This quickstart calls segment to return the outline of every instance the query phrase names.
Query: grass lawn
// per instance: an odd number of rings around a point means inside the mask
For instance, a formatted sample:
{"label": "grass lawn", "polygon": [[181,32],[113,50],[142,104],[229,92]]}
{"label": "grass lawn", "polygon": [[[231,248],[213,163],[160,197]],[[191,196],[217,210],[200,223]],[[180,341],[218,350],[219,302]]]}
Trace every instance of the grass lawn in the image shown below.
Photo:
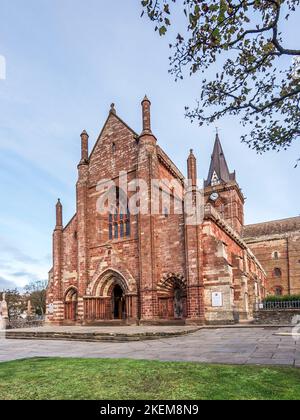
{"label": "grass lawn", "polygon": [[198,400],[213,399],[300,399],[300,370],[292,368],[241,366],[209,365],[194,363],[122,360],[38,358],[4,363],[0,363],[0,399],[29,399],[33,400],[44,399],[70,399],[74,400],[129,399],[137,400],[142,399],[166,399],[171,400],[194,399]]}

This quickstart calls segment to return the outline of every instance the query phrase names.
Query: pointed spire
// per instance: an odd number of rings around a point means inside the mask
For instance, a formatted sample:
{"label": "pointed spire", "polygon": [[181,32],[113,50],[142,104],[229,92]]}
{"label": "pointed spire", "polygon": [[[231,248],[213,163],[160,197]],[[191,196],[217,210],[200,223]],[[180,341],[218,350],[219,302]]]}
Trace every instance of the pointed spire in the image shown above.
{"label": "pointed spire", "polygon": [[218,131],[217,130],[215,141],[209,172],[207,180],[205,183],[205,186],[217,185],[222,183],[226,183],[230,181],[235,180],[235,174],[231,174],[229,170],[220,140]]}
{"label": "pointed spire", "polygon": [[196,187],[197,185],[197,162],[193,152],[193,148],[192,150],[191,148],[187,163],[188,175],[188,179],[191,184],[191,186]]}
{"label": "pointed spire", "polygon": [[152,134],[151,127],[151,103],[147,96],[146,94],[142,102],[143,123],[143,130],[142,134]]}
{"label": "pointed spire", "polygon": [[88,144],[89,136],[85,129],[81,134],[81,160],[80,164],[86,164],[88,161],[88,153],[89,155],[88,148]]}
{"label": "pointed spire", "polygon": [[63,210],[62,205],[60,199],[58,199],[56,206],[56,230],[64,228],[63,227]]}

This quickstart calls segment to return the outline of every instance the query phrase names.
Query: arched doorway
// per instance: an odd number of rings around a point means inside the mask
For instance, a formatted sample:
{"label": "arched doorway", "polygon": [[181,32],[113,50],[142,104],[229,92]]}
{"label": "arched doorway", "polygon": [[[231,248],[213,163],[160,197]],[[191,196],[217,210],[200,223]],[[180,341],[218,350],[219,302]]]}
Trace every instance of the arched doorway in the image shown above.
{"label": "arched doorway", "polygon": [[90,288],[91,291],[89,295],[84,297],[84,313],[85,321],[89,323],[95,322],[112,321],[121,321],[125,323],[131,322],[137,319],[137,301],[136,284],[134,280],[129,281],[119,272],[112,269],[108,269],[98,276],[96,280]]}
{"label": "arched doorway", "polygon": [[174,290],[174,318],[177,319],[183,319],[184,317],[184,299],[185,297],[182,289],[178,287],[175,287]]}
{"label": "arched doorway", "polygon": [[125,294],[123,290],[119,284],[116,284],[113,289],[112,296],[112,301],[113,319],[117,319],[121,320],[126,318],[126,299]]}
{"label": "arched doorway", "polygon": [[68,321],[76,321],[77,317],[78,296],[78,294],[77,289],[73,288],[72,288],[67,291],[65,298],[65,320]]}
{"label": "arched doorway", "polygon": [[162,281],[158,286],[158,293],[159,315],[160,319],[167,319],[184,320],[187,316],[187,294],[186,287],[185,283],[182,278],[171,276]]}

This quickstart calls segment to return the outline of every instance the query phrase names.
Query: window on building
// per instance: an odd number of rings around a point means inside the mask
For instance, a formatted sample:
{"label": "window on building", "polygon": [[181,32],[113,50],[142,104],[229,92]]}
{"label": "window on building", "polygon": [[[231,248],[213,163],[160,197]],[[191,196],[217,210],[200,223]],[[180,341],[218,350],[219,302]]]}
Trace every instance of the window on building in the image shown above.
{"label": "window on building", "polygon": [[131,232],[130,219],[130,214],[128,206],[127,198],[124,192],[117,187],[116,190],[116,198],[114,207],[111,211],[109,215],[109,240],[118,239],[122,239],[130,236]]}
{"label": "window on building", "polygon": [[112,152],[115,153],[116,151],[116,144],[114,143],[112,143]]}
{"label": "window on building", "polygon": [[114,239],[118,239],[118,225],[116,222],[114,225]]}
{"label": "window on building", "polygon": [[113,238],[113,228],[111,222],[109,225],[109,240],[112,240]]}
{"label": "window on building", "polygon": [[279,254],[276,250],[273,254],[273,259],[278,260],[279,258]]}
{"label": "window on building", "polygon": [[278,278],[282,277],[282,272],[280,268],[275,268],[274,271],[274,276]]}
{"label": "window on building", "polygon": [[281,287],[276,287],[275,290],[275,296],[282,296],[283,292]]}
{"label": "window on building", "polygon": [[129,216],[126,222],[126,236],[129,237],[130,237],[131,233],[130,220]]}

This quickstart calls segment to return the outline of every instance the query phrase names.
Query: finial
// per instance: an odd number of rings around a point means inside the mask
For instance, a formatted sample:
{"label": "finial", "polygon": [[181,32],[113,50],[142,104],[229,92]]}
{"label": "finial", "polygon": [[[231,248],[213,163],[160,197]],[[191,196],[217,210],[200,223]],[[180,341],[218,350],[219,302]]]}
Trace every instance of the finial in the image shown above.
{"label": "finial", "polygon": [[61,204],[61,201],[59,197],[57,203],[57,204]]}
{"label": "finial", "polygon": [[190,154],[192,155],[194,151],[193,149],[190,149]]}
{"label": "finial", "polygon": [[89,137],[88,132],[87,134],[86,130],[83,130],[82,134],[81,132],[81,137],[85,136]]}
{"label": "finial", "polygon": [[147,102],[151,103],[148,97],[147,96],[146,94],[142,102],[143,104],[143,102]]}
{"label": "finial", "polygon": [[112,102],[110,109],[110,113],[116,114],[115,104],[113,103]]}

